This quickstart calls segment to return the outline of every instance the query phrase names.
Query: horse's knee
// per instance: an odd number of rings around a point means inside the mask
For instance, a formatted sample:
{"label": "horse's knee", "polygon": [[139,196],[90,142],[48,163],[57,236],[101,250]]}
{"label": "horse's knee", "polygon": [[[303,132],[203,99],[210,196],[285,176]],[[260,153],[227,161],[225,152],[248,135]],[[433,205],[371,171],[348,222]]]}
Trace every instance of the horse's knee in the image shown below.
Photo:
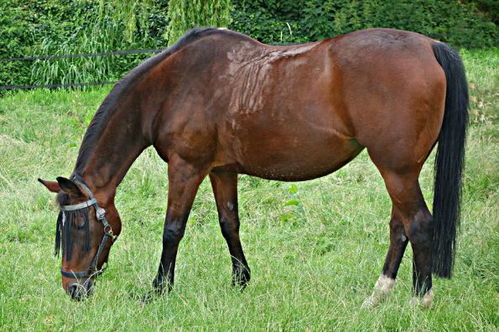
{"label": "horse's knee", "polygon": [[231,237],[237,234],[238,232],[238,228],[237,221],[230,220],[228,217],[223,216],[219,218],[219,222],[222,234],[226,239]]}
{"label": "horse's knee", "polygon": [[173,223],[168,223],[165,227],[163,235],[163,244],[166,245],[178,244],[178,243],[182,238],[184,234],[185,228],[183,224],[181,223],[175,222],[171,222]]}

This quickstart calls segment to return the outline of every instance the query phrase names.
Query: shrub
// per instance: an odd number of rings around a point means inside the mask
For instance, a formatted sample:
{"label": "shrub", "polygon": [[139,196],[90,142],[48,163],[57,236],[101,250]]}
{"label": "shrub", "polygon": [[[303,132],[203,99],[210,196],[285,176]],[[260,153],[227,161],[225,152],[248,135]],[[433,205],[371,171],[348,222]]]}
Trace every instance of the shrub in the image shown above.
{"label": "shrub", "polygon": [[169,24],[165,36],[168,41],[169,45],[173,44],[187,31],[195,27],[227,27],[230,22],[230,16],[231,4],[230,0],[193,0],[189,1],[181,0],[169,0],[168,15]]}
{"label": "shrub", "polygon": [[[225,26],[249,35],[265,43],[294,43],[318,40],[360,29],[374,27],[387,27],[415,31],[449,43],[455,47],[482,48],[499,44],[497,33],[497,2],[489,0],[362,0],[231,0],[203,0],[106,0],[0,0],[0,58],[6,58],[39,55],[53,55],[100,52],[141,48],[164,48],[173,43],[187,30],[195,26]],[[117,80],[151,53],[137,55],[75,58],[44,61],[0,62],[0,85],[54,84]]]}
{"label": "shrub", "polygon": [[[166,48],[166,43],[163,34],[167,24],[166,14],[167,2],[150,0],[136,1],[70,0],[66,1],[34,0],[29,1],[14,0],[1,2],[0,25],[9,27],[0,36],[0,57],[4,58],[39,55],[55,55],[100,52],[141,48]],[[4,62],[8,66],[0,70],[0,85],[17,84],[50,84],[116,80],[150,54],[139,54],[139,55],[74,58],[29,62]]]}
{"label": "shrub", "polygon": [[343,0],[243,0],[234,2],[233,19],[232,28],[255,37],[263,42],[285,43],[318,40],[346,33],[360,29],[378,27],[393,28],[418,32],[439,39],[456,47],[481,48],[493,46],[498,44],[498,37],[496,24],[491,21],[492,16],[478,11],[474,2],[464,2],[448,0],[365,0],[361,1]]}

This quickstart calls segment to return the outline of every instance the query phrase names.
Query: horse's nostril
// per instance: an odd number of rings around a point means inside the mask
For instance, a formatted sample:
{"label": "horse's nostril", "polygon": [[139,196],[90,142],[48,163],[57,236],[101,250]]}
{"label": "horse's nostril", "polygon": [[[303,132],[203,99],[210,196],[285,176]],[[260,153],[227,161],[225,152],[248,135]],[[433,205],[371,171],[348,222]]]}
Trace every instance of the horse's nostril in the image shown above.
{"label": "horse's nostril", "polygon": [[68,294],[75,300],[80,300],[81,298],[81,291],[82,290],[78,289],[82,287],[75,283],[73,284],[71,284],[67,289]]}
{"label": "horse's nostril", "polygon": [[87,296],[91,295],[92,290],[93,286],[91,281],[89,279],[89,281],[84,283],[84,284],[77,283],[73,283],[68,286],[67,291],[73,300],[79,301],[84,300]]}

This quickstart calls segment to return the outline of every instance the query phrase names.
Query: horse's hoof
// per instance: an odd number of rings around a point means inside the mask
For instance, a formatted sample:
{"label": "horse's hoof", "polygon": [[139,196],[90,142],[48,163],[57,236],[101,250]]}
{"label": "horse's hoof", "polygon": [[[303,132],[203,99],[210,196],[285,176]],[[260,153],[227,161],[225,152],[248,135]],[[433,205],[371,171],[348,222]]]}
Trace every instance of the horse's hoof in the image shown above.
{"label": "horse's hoof", "polygon": [[239,291],[243,292],[247,286],[247,283],[241,283],[234,281],[232,283],[232,287]]}
{"label": "horse's hoof", "polygon": [[361,308],[368,309],[374,308],[376,306],[381,302],[381,299],[375,296],[371,295],[363,302]]}
{"label": "horse's hoof", "polygon": [[165,293],[165,289],[167,289],[169,293],[169,291],[171,291],[173,285],[171,283],[163,281],[163,280],[154,279],[152,284],[153,288],[153,292],[157,295],[162,295]]}
{"label": "horse's hoof", "polygon": [[424,309],[429,309],[432,305],[434,294],[432,290],[431,289],[422,297],[413,297],[409,300],[409,304],[413,306],[418,306]]}
{"label": "horse's hoof", "polygon": [[373,293],[362,303],[362,308],[372,308],[385,300],[393,289],[395,285],[395,280],[384,275],[381,275],[377,281],[374,288]]}
{"label": "horse's hoof", "polygon": [[232,285],[234,287],[238,287],[242,290],[241,291],[245,289],[249,282],[251,277],[250,278],[250,273],[249,268],[242,266],[242,268],[234,270],[233,272]]}
{"label": "horse's hoof", "polygon": [[386,300],[388,297],[389,293],[385,292],[380,292],[375,290],[372,295],[367,298],[363,303],[361,307],[365,309],[371,309],[375,307]]}
{"label": "horse's hoof", "polygon": [[140,299],[142,303],[147,304],[162,296],[165,292],[165,287],[163,287],[159,285],[156,285],[153,281],[153,288],[154,289],[147,291],[147,293],[141,296]]}
{"label": "horse's hoof", "polygon": [[155,291],[148,291],[147,293],[143,295],[140,299],[143,304],[147,304],[153,301],[157,296],[157,292]]}

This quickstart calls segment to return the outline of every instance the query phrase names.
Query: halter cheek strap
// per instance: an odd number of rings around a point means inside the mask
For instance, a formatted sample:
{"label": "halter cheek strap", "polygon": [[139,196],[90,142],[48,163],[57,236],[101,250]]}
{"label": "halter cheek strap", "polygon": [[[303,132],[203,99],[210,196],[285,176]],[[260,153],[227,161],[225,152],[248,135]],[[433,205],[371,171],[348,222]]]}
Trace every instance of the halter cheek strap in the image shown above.
{"label": "halter cheek strap", "polygon": [[90,189],[81,181],[75,179],[74,182],[80,186],[86,193],[90,199],[81,203],[61,206],[61,211],[74,211],[83,209],[87,209],[94,206],[97,220],[103,224],[104,234],[99,246],[96,254],[93,259],[89,268],[87,271],[73,272],[75,271],[66,271],[61,268],[61,273],[64,277],[73,278],[86,278],[101,275],[105,270],[105,268],[99,269],[97,267],[100,257],[109,240],[114,241],[116,237],[113,232],[112,228],[105,216],[106,211],[98,205],[97,201]]}

